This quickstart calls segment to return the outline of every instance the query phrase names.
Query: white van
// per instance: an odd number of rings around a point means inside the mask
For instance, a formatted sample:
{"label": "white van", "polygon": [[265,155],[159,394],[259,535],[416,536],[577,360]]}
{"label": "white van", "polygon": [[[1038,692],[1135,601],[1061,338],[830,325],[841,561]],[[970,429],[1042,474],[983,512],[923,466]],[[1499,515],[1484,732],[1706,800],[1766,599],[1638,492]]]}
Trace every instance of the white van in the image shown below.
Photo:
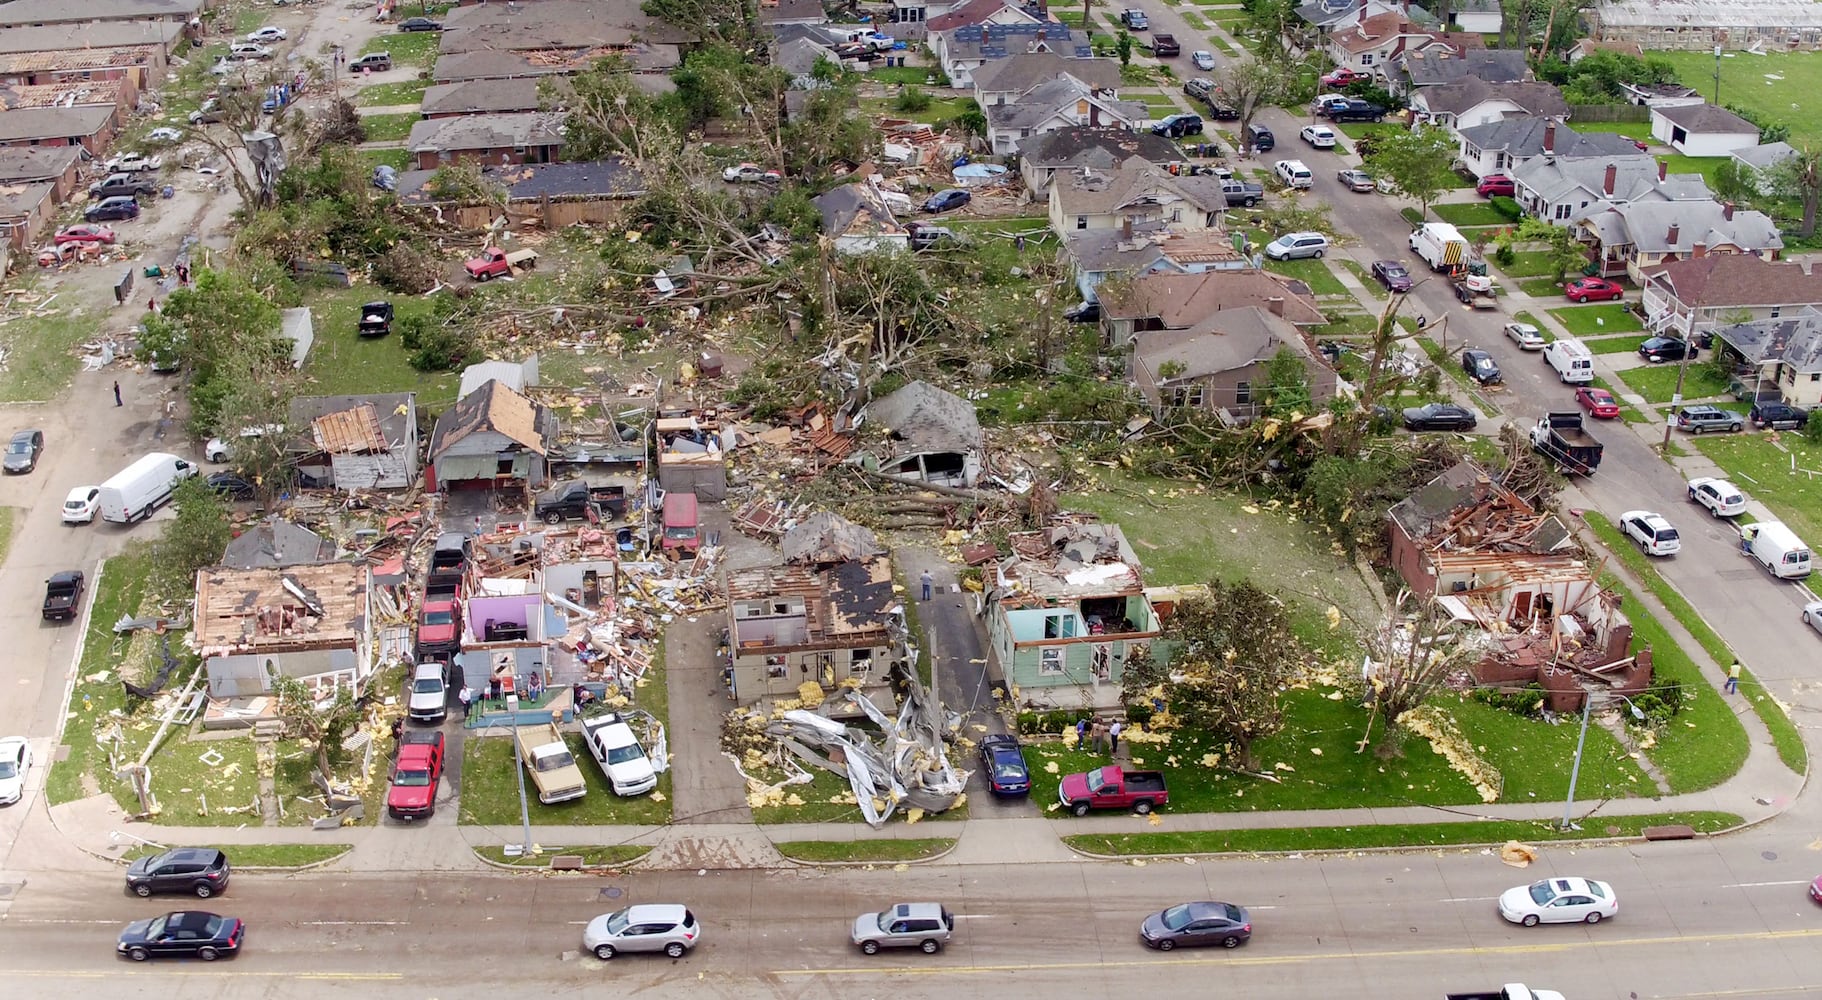
{"label": "white van", "polygon": [[1298,159],[1278,160],[1275,165],[1277,176],[1289,187],[1295,189],[1310,189],[1313,185],[1313,174],[1308,167]]}
{"label": "white van", "polygon": [[198,475],[198,467],[191,462],[166,453],[151,453],[141,458],[103,483],[100,488],[98,510],[103,520],[118,523],[129,523],[149,517],[153,510],[169,500],[177,482]]}
{"label": "white van", "polygon": [[1790,529],[1780,522],[1770,521],[1747,525],[1742,528],[1743,543],[1747,552],[1774,576],[1780,579],[1798,579],[1808,576],[1811,571],[1812,552]]}
{"label": "white van", "polygon": [[1547,344],[1542,352],[1545,360],[1557,373],[1562,382],[1568,384],[1587,384],[1593,381],[1592,352],[1577,338],[1562,338]]}

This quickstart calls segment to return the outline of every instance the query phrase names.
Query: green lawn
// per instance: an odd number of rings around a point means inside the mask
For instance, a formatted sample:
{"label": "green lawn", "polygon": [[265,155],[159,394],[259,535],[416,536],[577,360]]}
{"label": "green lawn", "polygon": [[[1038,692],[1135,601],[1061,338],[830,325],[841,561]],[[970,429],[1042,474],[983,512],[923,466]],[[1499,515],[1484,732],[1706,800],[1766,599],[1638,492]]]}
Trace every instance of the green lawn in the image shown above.
{"label": "green lawn", "polygon": [[1515,224],[1497,210],[1490,202],[1462,202],[1456,203],[1433,204],[1430,210],[1438,219],[1460,226],[1502,226]]}
{"label": "green lawn", "polygon": [[1282,261],[1266,261],[1267,270],[1304,281],[1316,295],[1346,295],[1349,291],[1329,269],[1324,261],[1316,259],[1301,259]]}
{"label": "green lawn", "polygon": [[[1650,560],[1600,514],[1590,511],[1583,515],[1586,522],[1603,543],[1694,637],[1715,664],[1723,666],[1736,661],[1734,653],[1687,601],[1657,570]],[[1802,774],[1807,771],[1807,756],[1801,734],[1789,715],[1753,676],[1750,670],[1742,669],[1741,686],[1755,712],[1767,726],[1781,761],[1795,773]],[[1705,691],[1713,688],[1712,682],[1706,682]]]}
{"label": "green lawn", "polygon": [[429,81],[413,80],[390,83],[375,83],[366,85],[359,90],[355,99],[356,106],[385,106],[415,104],[420,104],[429,85]]}
{"label": "green lawn", "polygon": [[940,855],[951,849],[956,842],[956,838],[925,838],[921,839],[886,839],[843,841],[790,841],[775,843],[775,848],[787,858],[810,863],[866,863],[920,861]]}
{"label": "green lawn", "polygon": [[858,102],[863,113],[880,117],[895,118],[933,125],[954,118],[961,113],[969,98],[938,99],[933,95],[928,106],[923,111],[909,112],[897,110],[896,97],[882,98],[864,98]]}
{"label": "green lawn", "polygon": [[[313,309],[317,336],[303,371],[309,394],[330,395],[417,391],[419,408],[439,409],[455,400],[460,375],[452,372],[420,373],[410,367],[407,353],[397,332],[386,337],[362,338],[355,335],[360,303],[388,296],[382,289],[364,285],[349,289],[320,289],[307,291],[303,302]],[[409,315],[430,313],[432,304],[422,297],[395,297],[395,321]]]}
{"label": "green lawn", "polygon": [[392,114],[365,115],[360,118],[369,141],[393,141],[406,139],[415,123],[423,119],[419,113],[396,113]]}
{"label": "green lawn", "polygon": [[1616,336],[1583,337],[1583,342],[1593,354],[1621,354],[1635,351],[1641,341],[1638,335]]}
{"label": "green lawn", "polygon": [[[8,349],[7,363],[0,371],[0,402],[21,403],[50,401],[67,388],[80,363],[80,345],[95,336],[97,318],[86,310],[80,315],[73,309],[61,309],[53,315],[38,317],[23,312],[0,321],[0,335]],[[28,259],[25,268],[9,283],[41,298],[46,293],[31,287],[38,268]],[[17,297],[20,309],[31,308],[23,294]],[[68,304],[61,297],[51,308],[57,309]]]}
{"label": "green lawn", "polygon": [[1563,294],[1562,283],[1550,277],[1537,277],[1520,280],[1518,284],[1520,289],[1531,296],[1539,298],[1561,298]]}
{"label": "green lawn", "polygon": [[368,169],[381,165],[388,165],[401,172],[410,168],[411,156],[410,151],[402,149],[376,149],[358,150],[359,154]]}
{"label": "green lawn", "polygon": [[1498,265],[1501,272],[1511,278],[1525,278],[1545,276],[1554,273],[1550,254],[1544,251],[1516,251],[1511,265]]}
{"label": "green lawn", "polygon": [[1650,122],[1591,122],[1578,119],[1572,122],[1572,128],[1578,133],[1608,133],[1622,135],[1635,140],[1649,142],[1653,141]]}
{"label": "green lawn", "polygon": [[1350,138],[1357,140],[1373,134],[1384,133],[1388,134],[1406,130],[1404,126],[1392,123],[1352,122],[1345,122],[1333,126]]}
{"label": "green lawn", "polygon": [[934,67],[914,66],[899,66],[887,67],[881,66],[868,71],[864,76],[870,81],[890,85],[911,85],[924,86],[931,77],[935,76],[939,85],[942,81],[939,70]]}
{"label": "green lawn", "polygon": [[[350,844],[250,844],[228,845],[190,844],[165,844],[169,847],[202,847],[220,850],[227,854],[234,869],[265,868],[299,868],[332,860],[352,849]],[[121,860],[130,861],[161,852],[165,847],[142,845],[126,853]]]}
{"label": "green lawn", "polygon": [[386,32],[374,36],[363,46],[358,54],[377,52],[389,52],[395,67],[410,65],[427,69],[432,67],[439,53],[441,32]]}
{"label": "green lawn", "polygon": [[[1764,116],[1767,120],[1790,125],[1792,145],[1815,145],[1822,140],[1822,119],[1807,105],[1808,95],[1822,94],[1822,59],[1812,52],[1772,52],[1761,57],[1730,48],[1721,59],[1721,98],[1723,103],[1737,105]],[[1710,50],[1694,51],[1658,51],[1651,54],[1669,61],[1676,69],[1681,82],[1700,91],[1707,98],[1713,101],[1715,60]]]}
{"label": "green lawn", "polygon": [[[661,773],[656,793],[630,798],[613,795],[596,763],[583,746],[580,735],[568,734],[566,739],[585,778],[588,791],[582,798],[550,805],[539,802],[528,777],[525,784],[532,825],[660,825],[670,821],[671,774]],[[513,771],[519,766],[510,733],[482,736],[471,730],[464,742],[460,823],[515,828],[521,823],[518,784]]]}
{"label": "green lawn", "polygon": [[[105,775],[108,765],[107,750],[94,737],[114,712],[125,710],[125,695],[113,669],[128,657],[130,641],[113,633],[112,626],[122,615],[137,616],[144,598],[151,562],[148,542],[138,542],[104,563],[96,579],[92,581],[93,605],[76,675],[79,679],[72,693],[64,733],[69,751],[66,757],[51,762],[46,792],[48,804],[53,806],[74,801],[98,790],[114,791],[118,783]],[[120,800],[124,808],[137,812],[137,803],[128,804],[129,796]]]}
{"label": "green lawn", "polygon": [[1372,278],[1364,266],[1349,258],[1339,258],[1339,263],[1353,274],[1358,281],[1365,286],[1372,297],[1384,300],[1388,295],[1387,290],[1376,279]]}
{"label": "green lawn", "polygon": [[1336,850],[1498,844],[1513,840],[1532,842],[1639,836],[1646,827],[1662,825],[1687,825],[1704,834],[1736,827],[1744,821],[1737,815],[1717,811],[1613,816],[1593,815],[1581,821],[1579,830],[1562,830],[1556,821],[1486,821],[1421,824],[1391,824],[1355,827],[1272,828],[1113,835],[1075,835],[1062,838],[1069,847],[1089,854],[1131,856]]}
{"label": "green lawn", "polygon": [[1548,310],[1551,315],[1577,336],[1586,336],[1643,330],[1643,325],[1624,303],[1603,303],[1562,307]]}
{"label": "green lawn", "polygon": [[1160,109],[1164,109],[1166,115],[1179,112],[1181,108],[1169,95],[1158,93],[1129,93],[1121,98],[1125,100],[1136,100],[1142,102],[1155,112]]}
{"label": "green lawn", "polygon": [[1485,417],[1490,419],[1500,416],[1500,410],[1484,397],[1485,389],[1469,377],[1459,362],[1460,350],[1467,345],[1455,344],[1446,350],[1437,342],[1425,337],[1419,338],[1417,342],[1433,364],[1455,382],[1463,391],[1467,399]]}
{"label": "green lawn", "polygon": [[[1653,403],[1669,403],[1675,392],[1679,370],[1682,366],[1671,364],[1629,369],[1620,373],[1620,379],[1636,393]],[[1725,380],[1717,378],[1706,364],[1694,364],[1687,366],[1681,397],[1686,400],[1719,395],[1725,392],[1727,384]]]}
{"label": "green lawn", "polygon": [[1188,11],[1181,11],[1180,16],[1191,29],[1202,32],[1211,30],[1211,24],[1196,12]]}

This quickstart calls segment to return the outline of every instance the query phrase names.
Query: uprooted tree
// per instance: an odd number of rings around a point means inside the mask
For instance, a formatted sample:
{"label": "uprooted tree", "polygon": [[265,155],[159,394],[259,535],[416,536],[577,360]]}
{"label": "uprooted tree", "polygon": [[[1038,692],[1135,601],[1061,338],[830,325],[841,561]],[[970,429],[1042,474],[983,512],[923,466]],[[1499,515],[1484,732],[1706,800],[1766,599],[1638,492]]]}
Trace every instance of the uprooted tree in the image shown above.
{"label": "uprooted tree", "polygon": [[1426,702],[1456,673],[1470,668],[1480,653],[1462,641],[1464,630],[1435,599],[1402,589],[1377,627],[1366,636],[1366,665],[1363,671],[1363,696],[1385,723],[1385,737],[1379,745],[1384,751],[1395,747],[1400,737],[1400,719]]}
{"label": "uprooted tree", "polygon": [[1162,689],[1170,718],[1189,731],[1205,733],[1227,748],[1238,768],[1251,771],[1256,765],[1252,751],[1253,744],[1280,731],[1283,723],[1278,694],[1308,659],[1307,650],[1292,630],[1285,605],[1277,597],[1248,582],[1228,583],[1211,582],[1208,597],[1195,597],[1181,603],[1165,625],[1164,640],[1181,645],[1181,652],[1170,662]]}
{"label": "uprooted tree", "polygon": [[340,756],[342,741],[359,720],[360,707],[348,685],[337,685],[332,696],[319,699],[316,692],[297,678],[274,672],[268,678],[276,704],[276,713],[285,724],[287,732],[310,745],[315,755],[318,769],[325,781],[331,777],[335,760]]}

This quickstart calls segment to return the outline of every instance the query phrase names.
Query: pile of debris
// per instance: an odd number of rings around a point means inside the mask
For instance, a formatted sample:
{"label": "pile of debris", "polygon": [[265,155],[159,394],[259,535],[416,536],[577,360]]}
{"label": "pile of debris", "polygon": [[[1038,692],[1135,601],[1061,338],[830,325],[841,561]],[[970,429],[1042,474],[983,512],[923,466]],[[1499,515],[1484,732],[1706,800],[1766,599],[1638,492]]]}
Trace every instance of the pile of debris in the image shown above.
{"label": "pile of debris", "polygon": [[[946,729],[939,703],[909,670],[894,669],[893,682],[907,693],[895,720],[850,686],[843,686],[833,702],[823,702],[814,709],[781,709],[771,717],[749,711],[730,712],[722,745],[755,795],[762,799],[788,785],[808,783],[812,778],[793,758],[843,776],[866,823],[878,829],[903,807],[912,822],[925,813],[940,813],[963,803],[969,773],[955,768],[947,758],[944,741]],[[830,718],[848,707],[858,708],[877,728],[877,733]],[[784,771],[787,776],[774,786],[752,776],[746,768],[768,766]],[[771,743],[769,750],[753,745],[760,738]]]}

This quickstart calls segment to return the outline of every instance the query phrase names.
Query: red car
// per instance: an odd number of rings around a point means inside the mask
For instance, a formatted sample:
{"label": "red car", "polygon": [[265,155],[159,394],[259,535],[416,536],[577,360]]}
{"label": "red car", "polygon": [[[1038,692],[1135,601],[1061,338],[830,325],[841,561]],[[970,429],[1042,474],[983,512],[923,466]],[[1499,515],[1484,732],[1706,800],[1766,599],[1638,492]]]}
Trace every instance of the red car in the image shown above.
{"label": "red car", "polygon": [[1810,884],[1809,893],[1812,899],[1822,905],[1822,877],[1819,877]]}
{"label": "red car", "polygon": [[1600,419],[1613,419],[1620,415],[1619,405],[1610,392],[1601,388],[1586,386],[1577,389],[1575,393],[1576,402],[1593,416]]}
{"label": "red car", "polygon": [[93,224],[78,224],[65,228],[54,235],[54,243],[60,246],[67,243],[89,243],[112,244],[116,243],[116,234],[110,227]]}
{"label": "red car", "polygon": [[1503,196],[1512,197],[1515,193],[1515,185],[1513,179],[1508,176],[1499,174],[1492,174],[1482,178],[1476,188],[1478,194],[1484,197]]}
{"label": "red car", "polygon": [[1612,281],[1596,277],[1582,277],[1569,282],[1565,285],[1565,296],[1573,302],[1584,303],[1594,300],[1621,300],[1623,296],[1623,287]]}
{"label": "red car", "polygon": [[1370,79],[1366,74],[1357,73],[1347,68],[1338,68],[1321,77],[1321,82],[1324,86],[1333,87],[1346,87],[1354,82]]}

